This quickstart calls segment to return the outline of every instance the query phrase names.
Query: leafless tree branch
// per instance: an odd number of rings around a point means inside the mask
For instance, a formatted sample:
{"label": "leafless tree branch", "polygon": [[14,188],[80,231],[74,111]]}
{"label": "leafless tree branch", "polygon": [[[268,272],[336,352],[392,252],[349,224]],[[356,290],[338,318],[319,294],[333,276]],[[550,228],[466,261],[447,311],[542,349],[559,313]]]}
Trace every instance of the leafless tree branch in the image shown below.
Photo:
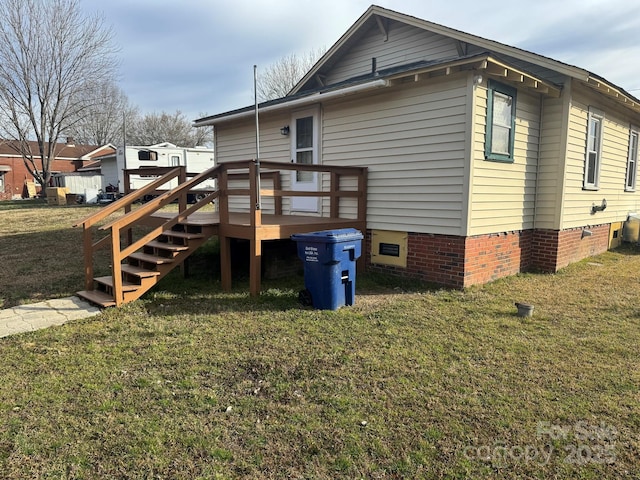
{"label": "leafless tree branch", "polygon": [[258,98],[261,102],[283,97],[287,95],[313,66],[324,53],[326,49],[312,50],[304,55],[291,54],[284,57],[274,63],[258,74],[256,90],[257,90]]}
{"label": "leafless tree branch", "polygon": [[[5,138],[18,141],[25,164],[33,173],[35,180],[44,187],[49,183],[51,162],[55,159],[57,143],[67,129],[91,107],[91,93],[99,85],[113,78],[117,66],[111,33],[100,16],[88,16],[83,14],[79,6],[79,0],[0,0],[0,111],[7,120],[0,122],[0,130]],[[28,140],[36,140],[39,152],[30,152]]]}

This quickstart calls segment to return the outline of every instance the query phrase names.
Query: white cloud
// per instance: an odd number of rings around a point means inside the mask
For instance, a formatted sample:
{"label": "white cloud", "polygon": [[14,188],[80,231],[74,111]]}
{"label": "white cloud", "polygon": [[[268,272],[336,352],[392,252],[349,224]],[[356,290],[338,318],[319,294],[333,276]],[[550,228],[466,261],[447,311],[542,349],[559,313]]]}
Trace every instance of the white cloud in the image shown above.
{"label": "white cloud", "polygon": [[[123,59],[122,86],[132,101],[144,111],[172,111],[180,109],[192,118],[205,111],[212,114],[249,105],[252,97],[252,65],[257,64],[263,68],[289,53],[305,53],[312,49],[331,46],[367,9],[371,2],[363,0],[260,0],[182,0],[178,3],[174,0],[83,0],[86,11],[103,11],[107,21],[113,26]],[[590,70],[629,90],[640,88],[639,71],[635,59],[640,58],[640,46],[637,41],[640,28],[640,6],[626,0],[542,0],[505,7],[505,2],[496,0],[444,2],[440,0],[377,0],[378,5],[453,28],[536,52]]]}

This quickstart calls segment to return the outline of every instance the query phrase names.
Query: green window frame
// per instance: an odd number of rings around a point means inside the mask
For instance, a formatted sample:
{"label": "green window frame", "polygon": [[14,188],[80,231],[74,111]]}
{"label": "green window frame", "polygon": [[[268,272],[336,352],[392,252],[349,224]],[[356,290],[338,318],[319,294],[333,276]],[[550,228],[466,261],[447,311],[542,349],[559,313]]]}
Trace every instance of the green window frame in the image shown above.
{"label": "green window frame", "polygon": [[485,159],[488,160],[509,163],[514,163],[515,126],[517,91],[516,89],[494,81],[489,81],[488,86],[487,111],[487,119],[485,143]]}

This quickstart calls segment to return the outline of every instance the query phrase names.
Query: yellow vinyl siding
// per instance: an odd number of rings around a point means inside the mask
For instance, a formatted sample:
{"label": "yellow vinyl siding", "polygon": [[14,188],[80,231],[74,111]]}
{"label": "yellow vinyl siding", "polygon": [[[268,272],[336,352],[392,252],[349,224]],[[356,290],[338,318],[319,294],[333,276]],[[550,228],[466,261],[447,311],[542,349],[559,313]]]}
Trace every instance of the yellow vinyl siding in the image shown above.
{"label": "yellow vinyl siding", "polygon": [[372,27],[364,36],[332,69],[326,80],[328,85],[371,72],[372,64],[372,58],[376,57],[377,70],[418,61],[457,57],[457,49],[453,39],[397,22],[390,21],[388,27],[388,37],[386,41],[377,25]]}
{"label": "yellow vinyl siding", "polygon": [[540,123],[539,119],[540,105],[539,97],[521,90],[517,92],[514,152],[514,163],[505,163],[485,160],[484,153],[487,106],[487,87],[477,87],[475,98],[475,133],[473,137],[473,174],[470,197],[469,235],[475,235],[527,229],[533,228],[535,209],[535,192]]}
{"label": "yellow vinyl siding", "polygon": [[[603,101],[600,96],[583,87],[579,88],[574,86],[569,117],[569,139],[567,149],[566,186],[561,229],[614,222],[624,220],[629,213],[638,212],[640,207],[640,193],[624,191],[625,184],[629,141],[629,129],[634,120],[627,112],[610,102]],[[604,113],[602,133],[602,154],[600,160],[599,186],[597,190],[583,190],[583,183],[588,114],[590,106]],[[592,205],[600,206],[604,198],[608,203],[605,211],[591,214]]]}
{"label": "yellow vinyl siding", "polygon": [[566,148],[566,128],[567,122],[564,117],[568,111],[568,99],[569,93],[565,93],[561,98],[549,98],[544,100],[543,112],[542,133],[538,174],[538,179],[535,227],[543,229],[558,229],[562,210],[564,155]]}
{"label": "yellow vinyl siding", "polygon": [[323,116],[323,163],[329,165],[367,166],[369,170],[368,183],[368,226],[374,229],[460,235],[465,161],[464,157],[466,97],[466,76],[461,75],[438,81],[422,82],[385,89],[365,98],[346,102],[325,104]]}

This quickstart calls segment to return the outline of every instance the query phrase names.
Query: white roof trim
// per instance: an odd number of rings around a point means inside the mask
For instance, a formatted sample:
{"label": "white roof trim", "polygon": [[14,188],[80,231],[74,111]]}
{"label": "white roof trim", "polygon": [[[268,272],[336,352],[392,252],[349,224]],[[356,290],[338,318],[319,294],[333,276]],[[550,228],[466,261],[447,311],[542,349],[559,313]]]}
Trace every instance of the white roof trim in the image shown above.
{"label": "white roof trim", "polygon": [[[258,109],[259,113],[268,112],[308,105],[331,99],[388,86],[389,82],[384,79],[377,79],[369,82],[326,92],[318,92],[305,97],[293,99],[288,101],[268,106]],[[199,127],[203,126],[214,125],[248,117],[255,115],[255,109],[250,109],[212,119],[203,119],[195,122],[194,126]]]}

